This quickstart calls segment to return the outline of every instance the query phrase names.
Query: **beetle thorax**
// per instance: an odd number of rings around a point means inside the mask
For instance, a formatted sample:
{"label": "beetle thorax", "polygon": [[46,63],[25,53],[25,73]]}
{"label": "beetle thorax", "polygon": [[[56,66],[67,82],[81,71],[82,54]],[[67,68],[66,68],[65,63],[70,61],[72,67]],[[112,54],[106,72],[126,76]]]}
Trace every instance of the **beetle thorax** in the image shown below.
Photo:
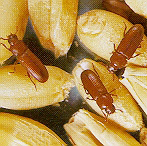
{"label": "beetle thorax", "polygon": [[114,52],[110,59],[110,63],[109,70],[111,72],[117,71],[117,70],[122,68],[125,67],[126,63],[127,65],[127,59],[125,55],[124,57],[124,55],[117,52]]}

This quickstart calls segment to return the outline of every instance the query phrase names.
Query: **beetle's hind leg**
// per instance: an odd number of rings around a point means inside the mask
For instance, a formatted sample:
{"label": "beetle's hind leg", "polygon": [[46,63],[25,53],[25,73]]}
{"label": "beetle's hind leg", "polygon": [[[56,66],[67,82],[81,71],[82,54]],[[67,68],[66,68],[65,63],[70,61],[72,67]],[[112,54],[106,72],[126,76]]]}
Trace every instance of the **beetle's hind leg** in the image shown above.
{"label": "beetle's hind leg", "polygon": [[124,26],[125,24],[124,34],[123,35],[125,36],[127,28],[127,26],[125,22],[123,20]]}
{"label": "beetle's hind leg", "polygon": [[37,92],[37,89],[36,85],[33,80],[32,80],[28,71],[27,70],[27,74],[31,81],[34,85]]}
{"label": "beetle's hind leg", "polygon": [[17,59],[14,63],[14,71],[8,72],[11,73],[15,73],[16,71],[16,65],[18,62],[18,61]]}

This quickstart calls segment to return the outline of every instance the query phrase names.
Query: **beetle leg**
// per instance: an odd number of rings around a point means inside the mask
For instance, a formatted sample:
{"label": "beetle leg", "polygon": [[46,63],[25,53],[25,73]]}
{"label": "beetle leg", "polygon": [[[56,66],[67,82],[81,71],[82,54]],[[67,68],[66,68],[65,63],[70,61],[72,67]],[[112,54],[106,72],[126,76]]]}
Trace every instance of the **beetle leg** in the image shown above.
{"label": "beetle leg", "polygon": [[37,88],[36,85],[31,78],[29,72],[27,70],[27,74],[31,81],[34,85],[37,92]]}
{"label": "beetle leg", "polygon": [[14,63],[14,71],[8,73],[15,73],[16,71],[16,65],[18,62],[18,61],[17,59]]}
{"label": "beetle leg", "polygon": [[91,100],[95,100],[95,99],[87,97],[86,98],[86,99]]}
{"label": "beetle leg", "polygon": [[109,95],[116,96],[118,95],[112,94]]}
{"label": "beetle leg", "polygon": [[130,57],[133,58],[134,58],[140,55],[140,54],[144,54],[142,53],[138,54],[135,54],[137,55]]}
{"label": "beetle leg", "polygon": [[84,88],[84,85],[82,84],[79,85],[83,86],[84,89],[86,94],[89,94],[88,90]]}
{"label": "beetle leg", "polygon": [[83,84],[79,83],[80,85],[84,87]]}
{"label": "beetle leg", "polygon": [[108,122],[108,117],[109,115],[108,112],[105,118],[105,121]]}
{"label": "beetle leg", "polygon": [[104,116],[105,120],[105,122],[109,121],[107,120],[108,118],[108,114],[106,115],[103,110],[101,110]]}
{"label": "beetle leg", "polygon": [[113,96],[118,96],[114,94],[111,94],[112,92],[116,90],[117,89],[114,89],[108,93]]}
{"label": "beetle leg", "polygon": [[88,90],[85,89],[85,93],[88,94],[89,94]]}
{"label": "beetle leg", "polygon": [[141,48],[141,44],[139,44],[138,48]]}
{"label": "beetle leg", "polygon": [[127,26],[125,22],[122,22],[125,24],[124,35],[125,37]]}
{"label": "beetle leg", "polygon": [[108,54],[113,54],[114,52],[118,52],[117,51],[115,44],[116,43],[113,43],[114,47],[114,51],[113,51]]}
{"label": "beetle leg", "polygon": [[114,81],[114,73],[112,73],[113,75],[113,83]]}
{"label": "beetle leg", "polygon": [[1,43],[0,44],[3,45],[6,49],[10,50],[10,48],[8,48],[5,44]]}

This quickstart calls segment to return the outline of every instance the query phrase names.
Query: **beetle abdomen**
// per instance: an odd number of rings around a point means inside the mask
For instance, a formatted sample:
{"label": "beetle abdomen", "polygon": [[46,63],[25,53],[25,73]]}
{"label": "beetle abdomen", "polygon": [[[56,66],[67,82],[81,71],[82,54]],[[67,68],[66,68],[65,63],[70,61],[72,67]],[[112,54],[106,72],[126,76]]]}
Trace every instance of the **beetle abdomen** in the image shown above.
{"label": "beetle abdomen", "polygon": [[19,57],[18,58],[18,59],[22,65],[23,66],[27,69],[28,73],[30,74],[40,82],[43,83],[47,81],[49,76],[48,72],[46,68],[39,59],[40,58],[38,58],[28,49]]}
{"label": "beetle abdomen", "polygon": [[122,40],[119,45],[117,49],[117,53],[118,52],[127,57],[127,59],[130,59],[136,50],[139,46],[142,40],[144,33],[144,29],[142,25],[141,24],[137,24],[135,25],[129,29],[129,31],[127,32]]}

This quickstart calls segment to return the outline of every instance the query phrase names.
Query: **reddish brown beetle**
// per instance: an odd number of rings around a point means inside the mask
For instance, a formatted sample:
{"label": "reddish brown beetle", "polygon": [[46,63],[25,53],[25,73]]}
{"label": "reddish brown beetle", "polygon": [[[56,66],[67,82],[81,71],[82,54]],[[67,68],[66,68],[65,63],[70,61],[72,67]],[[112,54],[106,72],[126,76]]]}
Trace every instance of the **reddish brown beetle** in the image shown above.
{"label": "reddish brown beetle", "polygon": [[[11,33],[6,39],[4,38],[0,38],[0,39],[7,40],[8,40],[9,44],[10,44],[10,48],[7,48],[5,44],[1,43],[4,47],[10,51],[16,56],[17,60],[17,62],[20,62],[23,67],[26,68],[28,75],[29,78],[31,79],[30,76],[31,75],[35,78],[40,82],[43,83],[47,81],[49,76],[48,73],[47,69],[46,68],[41,62],[29,49],[24,43],[22,40],[18,40],[17,35]],[[35,85],[33,81],[31,80],[33,82],[34,86]]]}
{"label": "reddish brown beetle", "polygon": [[126,34],[125,34],[123,39],[121,41],[119,45],[115,51],[114,53],[113,51],[113,54],[110,59],[109,71],[112,72],[117,71],[117,70],[122,68],[126,66],[127,62],[127,60],[128,60],[133,57],[133,53],[134,54],[136,50],[139,46],[143,38],[144,33],[144,29],[142,25],[140,24],[135,24],[134,26],[130,28]]}
{"label": "reddish brown beetle", "polygon": [[130,8],[124,1],[116,0],[102,0],[102,4],[105,9],[112,12],[117,14],[127,19],[129,19],[129,18],[132,13],[133,12]]}
{"label": "reddish brown beetle", "polygon": [[[114,104],[113,106],[113,101],[112,94],[108,93],[107,89],[105,87],[100,79],[99,74],[98,76],[97,71],[95,74],[92,70],[86,69],[88,70],[84,70],[81,74],[81,80],[86,93],[91,95],[92,99],[90,100],[95,100],[98,106],[99,106],[103,113],[105,117],[106,121],[108,116],[108,115],[113,114],[115,111],[116,110]],[[104,109],[106,113],[106,115],[103,111]]]}
{"label": "reddish brown beetle", "polygon": [[147,32],[147,22],[146,18],[136,13],[126,4],[124,0],[102,0],[102,4],[105,9],[112,12],[117,14],[125,18],[129,21],[134,24],[140,24],[144,27],[145,31],[145,35]]}

